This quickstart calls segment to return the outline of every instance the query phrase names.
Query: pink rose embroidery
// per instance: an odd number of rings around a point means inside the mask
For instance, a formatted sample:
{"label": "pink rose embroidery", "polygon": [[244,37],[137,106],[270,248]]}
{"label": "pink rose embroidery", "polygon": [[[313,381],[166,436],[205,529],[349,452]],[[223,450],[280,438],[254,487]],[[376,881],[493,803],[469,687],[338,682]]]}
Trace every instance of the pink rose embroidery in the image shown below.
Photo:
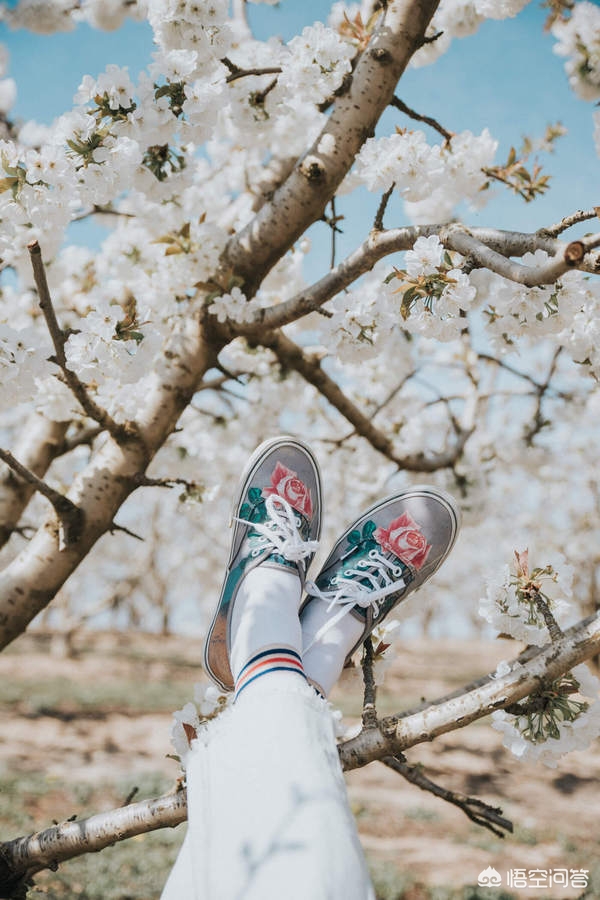
{"label": "pink rose embroidery", "polygon": [[294,509],[310,518],[312,514],[312,501],[310,491],[296,474],[278,461],[271,477],[271,486],[265,488],[261,494],[265,497],[275,494],[285,499]]}
{"label": "pink rose embroidery", "polygon": [[381,527],[375,530],[374,537],[383,549],[394,554],[400,560],[411,565],[418,570],[422,567],[427,558],[431,548],[421,531],[419,525],[413,519],[407,511],[398,518],[391,522],[387,530]]}

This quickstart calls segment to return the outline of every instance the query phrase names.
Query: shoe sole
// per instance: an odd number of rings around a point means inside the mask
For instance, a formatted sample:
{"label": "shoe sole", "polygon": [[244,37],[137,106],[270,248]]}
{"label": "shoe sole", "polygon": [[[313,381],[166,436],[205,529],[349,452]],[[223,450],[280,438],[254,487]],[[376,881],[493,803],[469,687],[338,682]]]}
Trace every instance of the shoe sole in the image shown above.
{"label": "shoe sole", "polygon": [[[245,525],[236,521],[232,537],[231,547],[221,594],[204,644],[203,659],[205,671],[209,676],[223,691],[230,692],[235,688],[229,662],[228,635],[233,603],[229,604],[229,609],[225,612],[223,608],[223,595],[226,579],[233,561],[243,540]],[[266,440],[258,446],[249,459],[242,473],[238,487],[232,503],[229,525],[231,527],[238,512],[249,484],[266,454],[277,446],[292,446],[304,452],[310,459],[317,473],[316,483],[317,495],[317,503],[315,507],[322,511],[322,497],[319,465],[311,449],[303,442],[291,436],[280,436]],[[320,538],[322,514],[317,525],[316,541]]]}

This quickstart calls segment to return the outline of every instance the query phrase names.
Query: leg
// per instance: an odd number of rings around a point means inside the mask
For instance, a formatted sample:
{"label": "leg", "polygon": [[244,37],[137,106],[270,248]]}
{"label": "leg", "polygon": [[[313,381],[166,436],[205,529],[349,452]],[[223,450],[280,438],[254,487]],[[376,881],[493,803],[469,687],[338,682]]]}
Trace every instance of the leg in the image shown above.
{"label": "leg", "polygon": [[253,457],[243,479],[235,510],[236,526],[226,580],[204,652],[207,669],[221,686],[237,690],[234,705],[202,730],[187,761],[189,834],[163,894],[163,900],[327,900],[369,900],[374,896],[347,797],[328,706],[306,683],[301,657],[301,633],[298,611],[305,571],[314,551],[320,525],[320,490],[317,467],[308,450],[296,442],[284,439],[265,444]]}
{"label": "leg", "polygon": [[430,486],[414,486],[371,507],[346,529],[335,545],[314,583],[306,583],[307,597],[301,612],[304,666],[308,678],[326,697],[340,675],[346,661],[390,611],[411,593],[419,589],[437,570],[451,551],[459,529],[459,511],[450,495]]}

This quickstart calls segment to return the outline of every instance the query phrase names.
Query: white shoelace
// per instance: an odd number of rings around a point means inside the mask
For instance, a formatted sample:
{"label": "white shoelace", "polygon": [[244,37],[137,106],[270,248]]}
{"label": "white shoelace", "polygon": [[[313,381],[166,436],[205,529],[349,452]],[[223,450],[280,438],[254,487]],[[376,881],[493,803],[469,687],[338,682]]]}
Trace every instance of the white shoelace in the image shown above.
{"label": "white shoelace", "polygon": [[319,542],[315,540],[304,541],[298,530],[301,525],[301,520],[289,503],[281,496],[274,494],[267,497],[265,504],[267,519],[263,524],[235,517],[235,521],[248,525],[261,536],[257,539],[261,546],[251,550],[251,556],[257,556],[267,550],[273,551],[279,554],[289,561],[298,562],[315,553],[318,547]]}
{"label": "white shoelace", "polygon": [[[334,583],[340,585],[336,589],[323,591],[313,582],[307,582],[306,591],[308,595],[328,602],[327,613],[337,605],[341,608],[321,626],[308,646],[304,648],[304,653],[317,643],[324,635],[356,606],[366,609],[371,607],[375,616],[379,611],[379,602],[404,587],[403,569],[374,549],[368,553],[369,561],[360,559],[355,568],[348,568],[339,578],[335,576]],[[369,586],[363,583],[364,579],[368,580]]]}

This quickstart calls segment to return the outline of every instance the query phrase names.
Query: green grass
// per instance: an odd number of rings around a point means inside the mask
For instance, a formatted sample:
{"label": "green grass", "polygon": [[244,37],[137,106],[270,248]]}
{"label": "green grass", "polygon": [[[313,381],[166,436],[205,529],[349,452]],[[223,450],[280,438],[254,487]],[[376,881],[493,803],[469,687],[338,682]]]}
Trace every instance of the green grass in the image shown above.
{"label": "green grass", "polygon": [[78,682],[59,676],[42,681],[25,679],[17,681],[0,680],[0,702],[5,708],[18,710],[22,713],[34,716],[43,714],[67,716],[71,714],[100,716],[109,711],[130,712],[171,712],[192,698],[193,690],[192,680],[170,681],[145,680],[117,681],[103,680],[90,683]]}

